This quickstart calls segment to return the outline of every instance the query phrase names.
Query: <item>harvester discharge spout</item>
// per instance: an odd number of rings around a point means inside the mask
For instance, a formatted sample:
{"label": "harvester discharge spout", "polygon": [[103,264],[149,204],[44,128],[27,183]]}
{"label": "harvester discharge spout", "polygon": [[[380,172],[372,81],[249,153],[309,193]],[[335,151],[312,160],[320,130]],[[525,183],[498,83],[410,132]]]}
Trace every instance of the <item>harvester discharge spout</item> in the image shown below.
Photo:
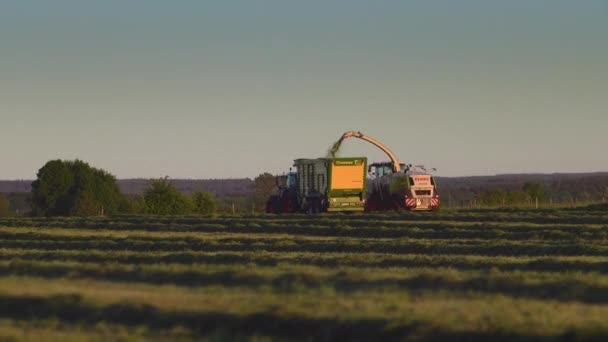
{"label": "harvester discharge spout", "polygon": [[358,131],[349,131],[344,133],[341,137],[332,147],[329,153],[329,157],[335,157],[335,155],[339,150],[341,145],[344,140],[352,137],[360,139],[368,142],[379,148],[381,150],[390,158],[392,164],[393,172],[397,173],[401,171],[401,165],[398,159],[394,153],[385,145],[379,141],[362,133]]}

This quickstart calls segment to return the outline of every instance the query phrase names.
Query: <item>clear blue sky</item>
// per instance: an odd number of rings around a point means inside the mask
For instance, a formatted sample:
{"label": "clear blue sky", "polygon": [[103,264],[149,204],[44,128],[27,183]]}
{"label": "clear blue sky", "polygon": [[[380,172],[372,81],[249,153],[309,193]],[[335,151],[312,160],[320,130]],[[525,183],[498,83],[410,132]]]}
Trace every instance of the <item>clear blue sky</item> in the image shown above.
{"label": "clear blue sky", "polygon": [[[82,159],[121,178],[162,176],[196,178],[253,177],[264,171],[279,172],[287,170],[296,157],[322,157],[343,131],[357,129],[388,144],[403,161],[434,166],[445,176],[530,172],[569,172],[608,171],[608,1],[519,0],[507,1],[370,1],[366,0],[328,1],[141,1],[21,0],[1,2],[0,9],[0,179],[34,178],[36,172],[48,159]],[[384,155],[360,141],[346,141],[342,156],[366,155],[373,160],[382,160]]]}

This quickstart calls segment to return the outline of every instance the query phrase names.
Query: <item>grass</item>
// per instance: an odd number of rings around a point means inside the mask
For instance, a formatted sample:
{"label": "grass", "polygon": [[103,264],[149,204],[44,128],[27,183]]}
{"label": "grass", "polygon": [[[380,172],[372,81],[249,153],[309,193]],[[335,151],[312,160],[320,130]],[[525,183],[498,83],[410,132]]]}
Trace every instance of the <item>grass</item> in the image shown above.
{"label": "grass", "polygon": [[407,213],[325,215],[193,217],[25,218],[0,219],[0,341],[206,340],[211,341],[236,340],[258,341],[285,340],[489,340],[604,340],[608,335],[608,213],[602,208],[555,210],[475,210],[445,211],[439,214]]}

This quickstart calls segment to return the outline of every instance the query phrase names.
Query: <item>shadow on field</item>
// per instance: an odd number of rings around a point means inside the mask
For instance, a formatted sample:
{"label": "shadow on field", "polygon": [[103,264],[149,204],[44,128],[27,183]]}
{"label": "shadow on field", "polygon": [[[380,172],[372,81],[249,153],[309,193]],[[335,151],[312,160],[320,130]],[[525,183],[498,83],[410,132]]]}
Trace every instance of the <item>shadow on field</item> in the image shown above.
{"label": "shadow on field", "polygon": [[9,249],[31,249],[51,251],[64,250],[140,251],[173,252],[193,251],[216,252],[283,252],[348,253],[374,253],[397,254],[456,255],[503,256],[608,256],[608,245],[583,241],[555,241],[535,240],[527,241],[485,240],[446,240],[436,243],[431,240],[371,240],[360,241],[341,239],[291,239],[287,240],[249,237],[234,237],[205,240],[197,239],[186,239],[171,241],[130,238],[109,238],[71,239],[44,241],[33,236],[25,239],[4,239],[0,241],[1,247]]}
{"label": "shadow on field", "polygon": [[[592,228],[580,224],[552,225],[541,225],[523,222],[505,224],[497,222],[484,222],[480,221],[470,222],[453,221],[425,222],[416,221],[412,222],[371,221],[351,220],[339,221],[333,220],[302,223],[265,221],[230,224],[219,224],[203,223],[195,225],[172,224],[167,225],[156,222],[150,226],[139,227],[112,221],[91,224],[85,222],[79,225],[75,225],[73,229],[100,229],[116,231],[184,233],[189,232],[201,233],[250,234],[288,234],[294,236],[361,238],[400,238],[423,239],[497,239],[519,241],[532,239],[555,240],[568,241],[573,239],[584,240],[595,240],[608,238],[608,230]],[[29,233],[23,234],[0,232],[0,239],[24,239],[28,236],[47,240],[62,239],[60,235]],[[165,236],[167,241],[184,240],[179,236]],[[74,239],[78,238],[82,241],[98,238],[94,236],[82,237],[73,236]],[[52,221],[42,227],[55,227]],[[138,236],[142,240],[150,240],[157,239]],[[606,225],[606,218],[602,223]],[[68,239],[64,234],[63,238]]]}
{"label": "shadow on field", "polygon": [[333,255],[315,255],[310,253],[294,255],[277,253],[273,255],[253,253],[229,253],[208,254],[204,252],[173,252],[166,254],[138,253],[126,254],[74,252],[69,250],[25,252],[19,252],[13,253],[6,249],[0,256],[0,261],[11,261],[17,259],[27,261],[38,261],[51,262],[55,261],[95,263],[115,263],[144,265],[171,264],[190,265],[194,264],[215,265],[250,265],[263,266],[292,265],[313,266],[327,268],[344,267],[384,269],[389,268],[406,268],[410,269],[423,268],[447,268],[464,271],[487,271],[491,270],[508,271],[526,271],[559,273],[564,272],[591,272],[603,274],[608,274],[608,261],[565,260],[542,258],[516,262],[506,259],[499,262],[493,259],[485,260],[476,259],[468,260],[464,257],[422,257],[418,255],[379,255],[359,254]]}
{"label": "shadow on field", "polygon": [[92,279],[117,282],[132,282],[156,284],[173,284],[181,286],[217,286],[237,288],[250,288],[255,290],[261,287],[270,287],[277,292],[293,293],[305,289],[316,290],[329,287],[339,292],[347,293],[359,291],[393,291],[406,290],[411,292],[436,291],[474,292],[492,294],[499,294],[515,298],[570,301],[576,301],[593,304],[608,304],[608,288],[594,285],[573,279],[568,281],[550,280],[535,282],[528,282],[521,278],[515,278],[510,275],[457,277],[441,273],[429,273],[400,278],[363,279],[340,273],[329,275],[319,275],[300,272],[283,272],[269,275],[244,273],[238,270],[233,270],[215,272],[191,271],[173,272],[169,271],[121,268],[103,268],[74,265],[39,265],[26,262],[16,262],[6,266],[0,266],[0,276],[16,275],[49,278]]}
{"label": "shadow on field", "polygon": [[[428,323],[419,321],[400,324],[383,319],[352,320],[348,321],[329,318],[319,318],[283,315],[272,311],[239,315],[220,312],[166,312],[148,305],[123,303],[100,307],[86,303],[79,295],[62,295],[47,297],[15,296],[0,295],[0,317],[16,320],[58,319],[69,324],[83,324],[92,326],[100,322],[105,322],[129,326],[146,326],[152,331],[182,327],[189,329],[192,335],[201,337],[211,335],[217,332],[229,332],[233,336],[242,336],[261,335],[284,339],[329,341],[338,340],[367,341],[373,340],[380,341],[399,340],[409,336],[419,339],[448,340],[450,341],[497,340],[571,341],[583,337],[575,332],[569,332],[561,336],[528,336],[499,331],[490,333],[484,332],[457,332],[443,331]],[[604,331],[596,331],[592,333],[583,332],[585,338],[600,338]]]}
{"label": "shadow on field", "polygon": [[35,218],[25,217],[0,219],[0,224],[9,224],[16,221],[29,224],[18,224],[22,226],[34,226],[41,223],[61,225],[65,227],[90,224],[98,224],[107,226],[107,222],[115,222],[136,227],[145,227],[155,224],[176,225],[194,225],[202,223],[227,224],[233,224],[264,221],[281,222],[291,222],[303,224],[316,224],[320,222],[341,220],[348,221],[374,222],[379,221],[395,222],[452,220],[467,222],[490,221],[503,222],[524,221],[538,223],[603,223],[607,214],[606,205],[595,208],[588,208],[540,209],[536,210],[524,209],[478,209],[468,210],[462,209],[437,213],[415,212],[406,212],[359,213],[336,213],[320,215],[303,215],[299,214],[277,215],[243,215],[233,216],[229,215],[212,217],[198,216],[164,216],[142,215],[119,215],[111,217],[98,218],[68,217],[47,217]]}

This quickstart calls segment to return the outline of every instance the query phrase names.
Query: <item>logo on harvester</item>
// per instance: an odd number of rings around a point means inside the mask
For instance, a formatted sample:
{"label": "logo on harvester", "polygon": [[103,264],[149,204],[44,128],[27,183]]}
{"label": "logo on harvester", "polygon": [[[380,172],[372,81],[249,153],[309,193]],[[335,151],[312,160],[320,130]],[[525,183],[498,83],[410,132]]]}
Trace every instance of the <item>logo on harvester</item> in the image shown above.
{"label": "logo on harvester", "polygon": [[413,179],[415,184],[418,185],[426,185],[430,183],[430,177],[428,176],[414,176]]}
{"label": "logo on harvester", "polygon": [[362,165],[362,160],[335,160],[334,163],[334,165],[339,166],[355,166]]}

